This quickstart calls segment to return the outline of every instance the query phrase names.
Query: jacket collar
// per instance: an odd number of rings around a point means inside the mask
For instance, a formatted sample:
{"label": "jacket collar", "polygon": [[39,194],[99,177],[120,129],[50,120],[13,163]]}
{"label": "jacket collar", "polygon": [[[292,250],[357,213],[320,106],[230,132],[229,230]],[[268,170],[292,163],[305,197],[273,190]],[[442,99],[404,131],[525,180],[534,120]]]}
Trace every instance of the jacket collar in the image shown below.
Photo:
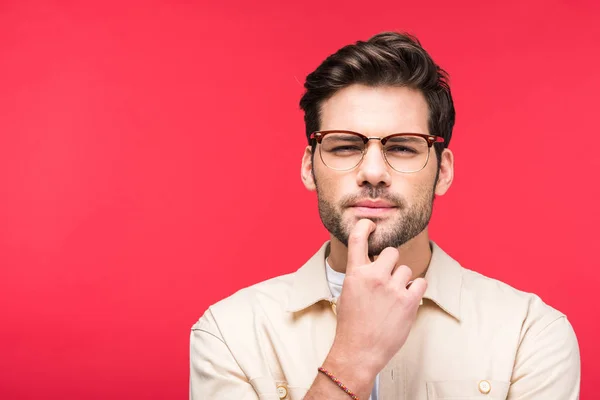
{"label": "jacket collar", "polygon": [[[460,321],[460,306],[463,268],[437,245],[431,241],[432,255],[425,278],[429,285],[423,297],[432,301],[443,310]],[[325,267],[325,259],[329,249],[329,241],[326,241],[321,247],[301,268],[296,271],[293,277],[293,283],[286,310],[290,312],[299,312],[323,300],[330,300],[332,296],[327,281]]]}

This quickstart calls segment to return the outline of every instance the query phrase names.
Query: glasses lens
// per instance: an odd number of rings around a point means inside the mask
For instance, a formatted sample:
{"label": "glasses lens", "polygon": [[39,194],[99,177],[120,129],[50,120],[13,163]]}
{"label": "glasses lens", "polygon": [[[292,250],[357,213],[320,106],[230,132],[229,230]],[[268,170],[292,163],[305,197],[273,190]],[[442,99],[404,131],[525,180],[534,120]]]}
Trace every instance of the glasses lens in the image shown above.
{"label": "glasses lens", "polygon": [[361,160],[365,145],[362,138],[360,136],[348,133],[330,133],[323,137],[320,148],[321,157],[324,164],[333,169],[342,170],[351,169],[358,165]]}
{"label": "glasses lens", "polygon": [[406,135],[407,136],[397,136],[389,138],[384,147],[384,153],[387,160],[392,168],[400,172],[415,172],[424,168],[428,160],[429,148],[427,140],[422,137]]}

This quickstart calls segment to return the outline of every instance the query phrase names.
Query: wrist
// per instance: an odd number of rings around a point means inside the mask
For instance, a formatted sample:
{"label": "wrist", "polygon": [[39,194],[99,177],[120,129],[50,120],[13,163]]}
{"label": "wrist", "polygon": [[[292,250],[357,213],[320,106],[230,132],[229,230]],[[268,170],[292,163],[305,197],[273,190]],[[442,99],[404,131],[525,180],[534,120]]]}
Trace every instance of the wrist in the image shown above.
{"label": "wrist", "polygon": [[331,351],[323,363],[322,367],[333,374],[337,378],[346,386],[355,393],[370,393],[373,387],[378,371],[361,362],[360,358],[356,358],[351,355],[347,356]]}

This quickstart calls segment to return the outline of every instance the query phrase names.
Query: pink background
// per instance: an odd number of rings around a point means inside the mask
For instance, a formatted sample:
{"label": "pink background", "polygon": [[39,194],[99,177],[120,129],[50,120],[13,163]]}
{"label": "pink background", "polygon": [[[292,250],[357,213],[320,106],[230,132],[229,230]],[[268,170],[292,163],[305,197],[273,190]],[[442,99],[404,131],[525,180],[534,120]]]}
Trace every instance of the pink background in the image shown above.
{"label": "pink background", "polygon": [[0,3],[0,398],[5,399],[184,399],[188,391],[188,344],[190,327],[210,304],[247,285],[297,269],[328,236],[318,217],[315,195],[305,191],[298,176],[305,139],[299,101],[305,76],[338,47],[384,30],[405,30],[417,35],[436,61],[450,72],[458,119],[451,144],[456,156],[456,181],[448,194],[437,201],[431,228],[433,239],[467,267],[536,294],[568,316],[578,335],[582,356],[582,399],[597,398],[594,382],[600,377],[599,317],[595,294],[600,282],[597,248],[600,204],[598,142],[600,7],[598,1],[481,1],[373,2],[312,0],[281,4],[277,2],[120,2],[93,6],[82,2],[33,3],[14,0]]}

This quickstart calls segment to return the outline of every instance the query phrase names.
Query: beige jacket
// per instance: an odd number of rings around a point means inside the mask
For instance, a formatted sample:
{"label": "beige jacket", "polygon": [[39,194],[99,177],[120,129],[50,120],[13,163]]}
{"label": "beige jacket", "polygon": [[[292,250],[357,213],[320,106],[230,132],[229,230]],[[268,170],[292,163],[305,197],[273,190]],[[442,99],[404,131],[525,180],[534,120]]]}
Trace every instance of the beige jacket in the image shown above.
{"label": "beige jacket", "polygon": [[[537,296],[519,291],[505,284],[464,268],[432,242],[432,256],[426,276],[428,287],[407,342],[380,373],[379,400],[420,400],[447,399],[574,400],[579,398],[580,360],[577,339],[566,316],[543,303]],[[330,305],[331,295],[326,278],[325,259],[329,247],[326,243],[307,263],[294,273],[277,277],[244,289],[211,306],[192,328],[190,348],[190,399],[275,400],[300,400],[309,389],[332,344],[336,329],[336,317]],[[351,388],[353,382],[344,382]]]}

